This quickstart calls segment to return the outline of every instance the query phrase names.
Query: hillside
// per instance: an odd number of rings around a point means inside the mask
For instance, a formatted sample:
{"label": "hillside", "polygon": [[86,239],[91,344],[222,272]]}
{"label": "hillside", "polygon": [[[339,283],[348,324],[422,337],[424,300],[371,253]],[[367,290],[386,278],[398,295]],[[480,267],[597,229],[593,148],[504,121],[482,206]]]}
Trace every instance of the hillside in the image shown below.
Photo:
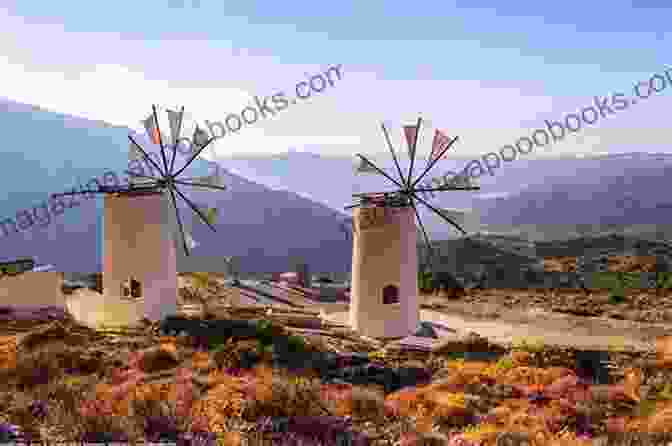
{"label": "hillside", "polygon": [[[128,129],[108,127],[98,123],[44,111],[26,105],[6,103],[0,112],[0,129],[9,139],[9,156],[3,155],[3,173],[0,177],[0,190],[4,191],[0,203],[0,219],[15,218],[16,213],[26,209],[34,215],[35,225],[27,231],[6,235],[0,230],[0,261],[25,256],[34,257],[39,264],[54,264],[57,270],[71,272],[95,272],[101,269],[102,198],[89,200],[79,197],[79,204],[59,215],[46,214],[46,201],[51,194],[68,190],[108,171],[121,172],[127,168]],[[315,272],[343,272],[349,270],[351,259],[351,241],[346,239],[340,225],[342,218],[329,208],[289,191],[273,190],[227,171],[222,164],[223,182],[230,190],[215,193],[184,190],[193,202],[219,208],[219,217],[215,233],[200,223],[193,224],[193,237],[200,243],[189,258],[178,256],[178,271],[222,271],[225,267],[223,256],[239,256],[241,272],[266,272],[287,271],[292,256],[304,257]],[[189,176],[206,175],[210,170],[206,160],[199,160],[184,173]],[[180,214],[191,223],[193,214],[185,205]],[[60,150],[45,151],[44,147],[55,147]],[[27,134],[35,137],[25,142]],[[184,161],[177,159],[176,166]]]}

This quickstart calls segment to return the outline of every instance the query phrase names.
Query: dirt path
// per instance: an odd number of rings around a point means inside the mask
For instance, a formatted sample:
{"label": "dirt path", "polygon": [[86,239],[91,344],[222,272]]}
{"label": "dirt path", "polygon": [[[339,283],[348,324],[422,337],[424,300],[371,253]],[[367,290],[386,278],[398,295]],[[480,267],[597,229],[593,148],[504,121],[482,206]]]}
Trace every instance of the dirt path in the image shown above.
{"label": "dirt path", "polygon": [[[620,343],[625,349],[644,352],[653,350],[653,344],[657,336],[672,334],[672,323],[645,323],[598,317],[583,317],[545,311],[534,307],[524,310],[491,306],[481,306],[459,302],[445,304],[441,309],[421,308],[421,320],[439,322],[456,330],[458,334],[471,331],[489,339],[493,343],[504,345],[509,344],[523,338],[542,339],[546,345],[565,347],[572,346],[581,349],[607,350],[612,346]],[[347,323],[348,312],[336,312],[328,315],[329,319],[339,323]]]}

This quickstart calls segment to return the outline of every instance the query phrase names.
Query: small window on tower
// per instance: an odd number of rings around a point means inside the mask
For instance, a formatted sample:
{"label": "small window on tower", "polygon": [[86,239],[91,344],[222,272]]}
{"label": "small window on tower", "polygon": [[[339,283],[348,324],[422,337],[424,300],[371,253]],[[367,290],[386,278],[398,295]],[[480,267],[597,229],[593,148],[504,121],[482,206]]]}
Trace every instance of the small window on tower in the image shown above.
{"label": "small window on tower", "polygon": [[383,304],[388,304],[399,303],[399,290],[397,286],[393,285],[389,285],[383,288]]}
{"label": "small window on tower", "polygon": [[141,298],[142,294],[141,283],[135,279],[131,279],[131,297],[136,298]]}
{"label": "small window on tower", "polygon": [[142,287],[141,282],[132,277],[123,282],[121,286],[121,297],[128,299],[136,299],[142,297]]}

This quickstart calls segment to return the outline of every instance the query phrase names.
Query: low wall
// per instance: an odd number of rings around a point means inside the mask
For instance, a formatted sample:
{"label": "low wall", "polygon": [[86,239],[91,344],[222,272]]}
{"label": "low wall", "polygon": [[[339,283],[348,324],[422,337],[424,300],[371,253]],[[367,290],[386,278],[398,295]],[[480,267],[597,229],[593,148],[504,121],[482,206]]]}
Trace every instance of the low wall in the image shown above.
{"label": "low wall", "polygon": [[137,301],[131,301],[123,300],[117,297],[105,296],[92,290],[77,289],[72,295],[68,296],[67,303],[67,307],[70,312],[77,321],[92,328],[100,328],[101,326],[112,327],[119,326],[136,325],[143,314],[143,307],[144,303],[141,299]]}
{"label": "low wall", "polygon": [[31,307],[54,306],[62,308],[66,308],[66,299],[64,294],[61,289],[62,283],[62,272],[27,272],[14,276],[8,276],[0,277],[0,306],[25,307]]}

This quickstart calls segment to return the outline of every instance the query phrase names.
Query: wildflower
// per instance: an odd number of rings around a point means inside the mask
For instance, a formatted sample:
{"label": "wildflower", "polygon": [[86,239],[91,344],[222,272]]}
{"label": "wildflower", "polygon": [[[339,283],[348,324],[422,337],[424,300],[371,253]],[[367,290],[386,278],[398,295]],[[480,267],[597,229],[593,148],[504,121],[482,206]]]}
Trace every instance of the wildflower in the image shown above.
{"label": "wildflower", "polygon": [[7,423],[0,423],[0,441],[7,443],[13,440],[17,440],[20,436],[20,428],[15,425]]}
{"label": "wildflower", "polygon": [[42,419],[47,416],[47,404],[42,401],[33,401],[29,406],[29,410],[34,418]]}
{"label": "wildflower", "polygon": [[164,416],[151,416],[147,418],[146,417],[144,431],[147,440],[154,442],[162,440],[177,441],[177,437],[179,433],[177,427],[175,418]]}

